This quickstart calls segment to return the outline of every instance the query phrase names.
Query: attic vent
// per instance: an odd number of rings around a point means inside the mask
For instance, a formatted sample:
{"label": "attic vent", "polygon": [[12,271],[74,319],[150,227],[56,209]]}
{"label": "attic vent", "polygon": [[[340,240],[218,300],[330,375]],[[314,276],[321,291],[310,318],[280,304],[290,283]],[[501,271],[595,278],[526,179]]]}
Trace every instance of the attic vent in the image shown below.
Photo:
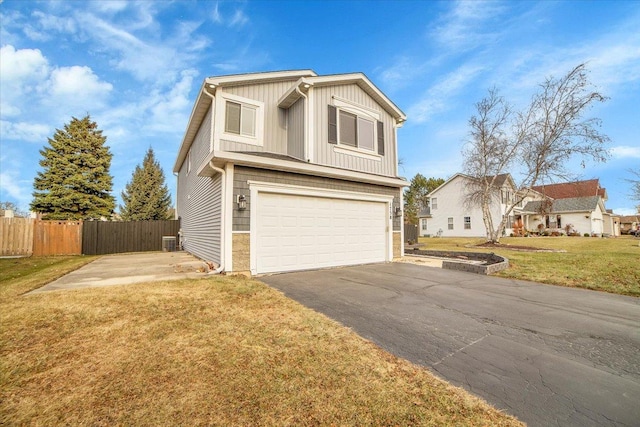
{"label": "attic vent", "polygon": [[163,252],[172,252],[176,251],[176,237],[174,236],[163,236],[162,239],[162,248]]}

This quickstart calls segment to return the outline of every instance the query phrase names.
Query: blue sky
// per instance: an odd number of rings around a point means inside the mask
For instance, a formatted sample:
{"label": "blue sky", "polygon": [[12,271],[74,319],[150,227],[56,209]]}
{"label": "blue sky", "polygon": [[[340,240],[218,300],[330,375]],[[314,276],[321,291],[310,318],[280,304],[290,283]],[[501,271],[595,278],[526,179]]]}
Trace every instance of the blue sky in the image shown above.
{"label": "blue sky", "polygon": [[640,1],[503,2],[346,1],[30,1],[0,0],[0,201],[12,201],[27,210],[41,150],[58,127],[89,113],[103,131],[113,154],[114,195],[118,197],[150,145],[155,150],[171,189],[176,190],[172,168],[198,89],[206,76],[275,70],[312,69],[319,74],[363,72],[408,115],[408,121],[398,133],[402,175],[409,179],[417,173],[446,179],[462,169],[460,152],[469,130],[467,123],[476,103],[494,86],[515,105],[522,108],[545,77],[562,75],[578,64],[587,61],[592,83],[610,99],[589,112],[603,120],[602,131],[610,136],[611,159],[605,163],[589,163],[582,169],[577,161],[574,172],[582,179],[598,178],[610,196],[606,207],[620,214],[632,214],[636,203],[630,199],[629,169],[640,170]]}

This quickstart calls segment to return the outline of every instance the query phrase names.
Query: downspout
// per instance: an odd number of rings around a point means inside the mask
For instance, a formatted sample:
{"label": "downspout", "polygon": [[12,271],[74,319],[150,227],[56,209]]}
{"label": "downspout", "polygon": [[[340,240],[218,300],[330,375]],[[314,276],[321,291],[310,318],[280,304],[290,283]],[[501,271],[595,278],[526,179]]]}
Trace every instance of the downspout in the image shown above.
{"label": "downspout", "polygon": [[[225,185],[226,179],[226,173],[224,169],[219,168],[214,165],[213,160],[209,160],[209,167],[215,171],[221,173],[221,213],[222,211],[220,222],[221,231],[220,240],[220,266],[216,269],[209,272],[208,274],[220,274],[225,268],[224,249],[224,238],[223,234],[225,229],[225,215],[226,189]],[[215,100],[215,96],[211,94],[203,87],[203,93],[210,97],[212,101],[212,113],[210,135],[210,147],[213,147],[214,129],[214,118],[213,116]],[[207,85],[215,90],[215,85]]]}
{"label": "downspout", "polygon": [[[304,158],[306,158],[307,162],[310,162],[309,152],[310,150],[309,143],[310,139],[309,124],[309,112],[310,108],[308,98],[309,97],[299,89],[299,85],[296,85],[295,89],[298,94],[305,99],[304,110],[304,131],[305,135],[304,148],[305,152],[303,154]],[[309,84],[303,81],[306,89],[308,89],[311,86]]]}

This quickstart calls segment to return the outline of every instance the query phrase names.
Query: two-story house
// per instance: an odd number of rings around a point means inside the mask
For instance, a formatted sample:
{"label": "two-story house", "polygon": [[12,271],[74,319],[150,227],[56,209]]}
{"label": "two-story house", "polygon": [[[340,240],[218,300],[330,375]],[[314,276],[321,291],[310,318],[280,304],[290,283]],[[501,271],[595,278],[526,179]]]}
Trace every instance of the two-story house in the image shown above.
{"label": "two-story house", "polygon": [[[429,201],[429,209],[421,212],[419,216],[419,228],[421,236],[477,237],[486,236],[486,229],[484,224],[482,211],[479,206],[471,205],[465,202],[466,189],[475,178],[461,173],[456,173],[428,195]],[[492,220],[496,229],[507,210],[507,206],[511,204],[516,195],[516,187],[510,174],[501,174],[496,177],[494,184],[493,200],[490,206]],[[511,233],[516,213],[514,209],[507,217],[507,233]]]}
{"label": "two-story house", "polygon": [[362,73],[320,76],[310,70],[235,75],[207,78],[202,84],[175,162],[174,171],[177,176],[177,214],[181,220],[182,245],[185,250],[204,260],[215,263],[219,270],[256,274],[389,261],[402,255],[402,188],[407,185],[406,180],[398,177],[397,130],[406,120],[405,114]]}

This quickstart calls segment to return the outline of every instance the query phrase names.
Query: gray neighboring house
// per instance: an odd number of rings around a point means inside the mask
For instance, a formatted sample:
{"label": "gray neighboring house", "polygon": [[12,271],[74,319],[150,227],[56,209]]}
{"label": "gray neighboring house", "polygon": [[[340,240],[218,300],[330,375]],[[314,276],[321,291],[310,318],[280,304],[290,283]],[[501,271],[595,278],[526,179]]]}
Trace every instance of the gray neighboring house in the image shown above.
{"label": "gray neighboring house", "polygon": [[257,274],[389,261],[402,255],[402,190],[408,182],[398,176],[397,130],[406,120],[405,114],[362,73],[321,76],[310,70],[298,70],[212,77],[205,79],[198,94],[174,167],[177,178],[177,215],[181,218],[182,244],[185,250],[216,265],[221,271]]}
{"label": "gray neighboring house", "polygon": [[602,196],[594,196],[567,198],[552,200],[550,202],[538,201],[532,201],[526,204],[522,210],[522,215],[528,215],[528,229],[535,230],[539,224],[542,224],[542,228],[561,231],[568,226],[577,233],[595,235],[611,234],[612,230],[608,229],[607,224],[608,214],[605,208]]}

